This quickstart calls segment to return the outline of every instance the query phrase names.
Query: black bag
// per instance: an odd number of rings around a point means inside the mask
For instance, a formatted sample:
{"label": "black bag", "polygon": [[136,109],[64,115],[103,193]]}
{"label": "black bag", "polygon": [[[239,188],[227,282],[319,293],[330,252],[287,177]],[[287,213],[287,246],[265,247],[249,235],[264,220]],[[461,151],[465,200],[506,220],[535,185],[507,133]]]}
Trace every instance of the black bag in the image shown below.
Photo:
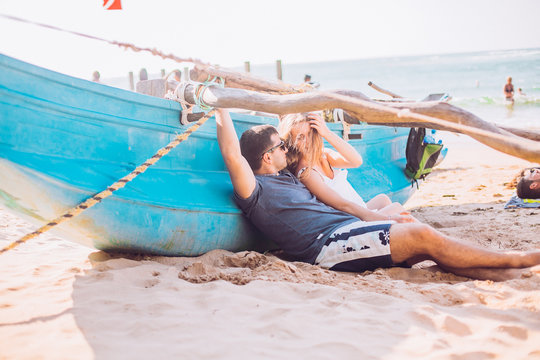
{"label": "black bag", "polygon": [[407,165],[406,163],[405,174],[415,182],[419,179],[424,179],[431,171],[436,162],[443,147],[443,143],[434,143],[434,141],[426,141],[426,128],[411,128],[407,142],[406,153]]}

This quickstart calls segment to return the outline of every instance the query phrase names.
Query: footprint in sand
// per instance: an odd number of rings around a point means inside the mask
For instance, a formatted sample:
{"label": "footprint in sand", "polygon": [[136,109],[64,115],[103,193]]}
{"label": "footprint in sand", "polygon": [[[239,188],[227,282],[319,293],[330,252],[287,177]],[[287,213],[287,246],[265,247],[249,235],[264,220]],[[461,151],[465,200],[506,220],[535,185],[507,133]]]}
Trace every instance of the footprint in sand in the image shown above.
{"label": "footprint in sand", "polygon": [[156,278],[154,278],[152,279],[146,280],[144,283],[144,288],[151,288],[155,286],[160,283],[160,280]]}
{"label": "footprint in sand", "polygon": [[458,354],[453,354],[450,358],[450,359],[455,360],[476,360],[493,359],[497,357],[496,354],[485,352],[468,352],[470,353]]}
{"label": "footprint in sand", "polygon": [[497,328],[498,331],[504,332],[511,336],[520,340],[527,340],[528,338],[528,333],[527,329],[521,327],[513,326],[506,326],[502,325]]}
{"label": "footprint in sand", "polygon": [[447,316],[444,321],[443,325],[443,329],[449,332],[459,336],[467,336],[472,334],[471,330],[469,328],[466,324],[461,322],[454,318],[450,316]]}

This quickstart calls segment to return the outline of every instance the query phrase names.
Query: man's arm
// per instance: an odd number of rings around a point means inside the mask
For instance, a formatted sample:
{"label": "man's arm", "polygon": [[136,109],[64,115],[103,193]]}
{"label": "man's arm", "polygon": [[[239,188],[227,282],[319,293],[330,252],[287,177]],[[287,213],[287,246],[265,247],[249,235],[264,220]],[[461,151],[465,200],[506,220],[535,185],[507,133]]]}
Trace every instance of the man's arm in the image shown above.
{"label": "man's arm", "polygon": [[229,173],[235,192],[242,198],[248,198],[253,192],[255,188],[256,182],[255,176],[246,159],[242,157],[238,138],[228,111],[223,109],[216,109],[217,138],[224,161]]}

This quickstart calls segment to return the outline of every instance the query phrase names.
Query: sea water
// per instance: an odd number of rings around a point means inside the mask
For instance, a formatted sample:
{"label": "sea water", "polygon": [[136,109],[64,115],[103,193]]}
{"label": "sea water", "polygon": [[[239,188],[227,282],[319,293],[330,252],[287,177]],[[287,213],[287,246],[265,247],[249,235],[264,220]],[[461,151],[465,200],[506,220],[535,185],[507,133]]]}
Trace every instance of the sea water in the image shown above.
{"label": "sea water", "polygon": [[[320,84],[320,89],[348,89],[360,91],[373,98],[388,99],[389,97],[376,91],[368,85],[370,81],[383,88],[407,98],[420,100],[431,93],[448,93],[452,98],[450,103],[468,110],[486,121],[508,126],[527,128],[540,128],[540,48],[530,49],[492,51],[471,53],[381,58],[283,65],[283,81],[293,84],[301,83],[305,74],[310,74],[313,81]],[[503,89],[507,76],[512,76],[515,92],[515,106],[508,106],[504,98]],[[276,65],[256,66],[251,65],[252,74],[269,78],[275,77]],[[517,95],[517,88],[521,88],[525,96]]]}
{"label": "sea water", "polygon": [[[420,100],[432,93],[448,93],[452,98],[450,103],[468,110],[484,120],[501,125],[525,128],[540,128],[540,48],[492,51],[469,53],[380,58],[290,64],[282,59],[283,81],[297,85],[302,83],[305,74],[310,74],[313,81],[319,83],[322,90],[335,89],[343,89],[358,90],[373,98],[380,99],[388,99],[389,97],[376,91],[367,85],[370,81],[383,88],[410,99]],[[516,95],[518,87],[522,89],[526,96],[515,95],[515,106],[508,106],[504,99],[503,89],[508,76],[512,77]],[[251,74],[268,79],[276,79],[276,64],[259,65],[251,64]],[[127,88],[127,77],[121,83],[117,80],[113,85]],[[237,67],[236,71],[243,71],[243,67]]]}

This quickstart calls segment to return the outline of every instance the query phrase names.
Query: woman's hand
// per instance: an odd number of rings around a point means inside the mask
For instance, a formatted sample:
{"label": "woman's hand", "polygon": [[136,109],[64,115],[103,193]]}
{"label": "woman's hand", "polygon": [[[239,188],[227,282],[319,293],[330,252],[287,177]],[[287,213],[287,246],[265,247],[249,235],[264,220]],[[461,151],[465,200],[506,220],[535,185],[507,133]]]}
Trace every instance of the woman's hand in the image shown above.
{"label": "woman's hand", "polygon": [[323,119],[319,114],[314,113],[310,113],[307,115],[307,119],[309,123],[311,128],[316,130],[323,138],[327,139],[331,132],[330,130]]}
{"label": "woman's hand", "polygon": [[313,113],[308,113],[307,119],[311,128],[315,130],[335,149],[325,148],[325,154],[329,164],[335,168],[352,168],[360,166],[362,163],[362,158],[355,148],[342,138],[328,128],[327,124],[320,115]]}
{"label": "woman's hand", "polygon": [[413,217],[409,212],[401,212],[403,213],[388,216],[388,219],[391,220],[395,221],[398,223],[407,223],[418,222],[418,220]]}

